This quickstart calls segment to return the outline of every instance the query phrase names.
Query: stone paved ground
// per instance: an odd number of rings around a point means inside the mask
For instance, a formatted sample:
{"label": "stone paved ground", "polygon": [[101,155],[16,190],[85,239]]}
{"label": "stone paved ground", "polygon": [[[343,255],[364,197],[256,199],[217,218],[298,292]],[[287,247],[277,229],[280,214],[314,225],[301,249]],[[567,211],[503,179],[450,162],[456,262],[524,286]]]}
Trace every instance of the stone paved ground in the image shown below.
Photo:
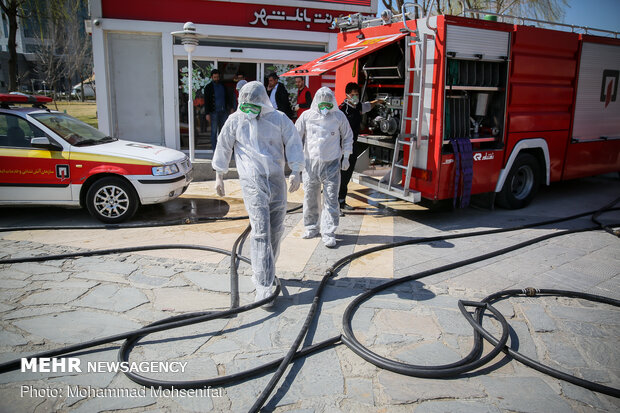
{"label": "stone paved ground", "polygon": [[[188,363],[184,374],[160,373],[151,376],[171,380],[192,380],[237,372],[280,357],[294,341],[324,270],[340,257],[373,245],[418,237],[516,226],[598,208],[620,195],[620,181],[609,175],[560,184],[543,189],[531,207],[518,211],[490,210],[478,207],[456,212],[432,212],[417,206],[393,215],[379,196],[358,187],[349,202],[359,208],[340,220],[338,249],[328,250],[317,240],[301,240],[300,213],[289,214],[278,267],[284,290],[272,311],[258,309],[230,319],[218,320],[149,336],[132,354],[132,360],[179,361]],[[183,250],[168,250],[5,265],[0,265],[0,361],[137,328],[155,320],[190,311],[224,308],[228,305],[229,259],[216,254]],[[359,340],[379,354],[404,362],[435,365],[453,362],[468,353],[472,343],[471,330],[456,306],[458,298],[476,300],[501,289],[529,287],[579,290],[620,299],[620,239],[599,230],[555,238],[492,259],[397,286],[372,298],[357,311],[352,325]],[[483,370],[452,380],[412,378],[381,370],[358,357],[342,344],[293,363],[267,405],[267,410],[299,412],[484,412],[619,411],[620,400],[548,377],[516,362],[500,357]],[[570,373],[614,387],[620,387],[619,309],[570,298],[512,298],[497,304],[515,332],[511,340],[524,354]],[[246,411],[269,380],[269,375],[222,388],[220,397],[169,397],[146,394],[142,397],[85,397],[67,394],[67,388],[141,389],[121,373],[11,373],[0,375],[0,412],[97,412],[102,411],[163,412]],[[326,339],[341,333],[342,314],[348,303],[363,291],[387,281],[485,253],[541,235],[592,224],[587,217],[549,227],[404,247],[371,255],[344,267],[327,286],[317,322],[312,325],[306,344]],[[0,233],[0,257],[7,258],[145,244],[192,243],[229,248],[248,222],[232,221],[177,227],[106,230],[21,231]],[[116,361],[117,343],[81,357],[83,364],[89,361]],[[241,264],[241,303],[254,299],[248,264]],[[228,182],[230,214],[242,212],[236,182]],[[211,183],[195,183],[185,198],[192,200],[213,193]],[[58,397],[28,393],[60,388]],[[606,222],[620,222],[619,211],[604,215]],[[91,222],[83,212],[75,210],[75,221]],[[497,323],[487,320],[484,325],[497,333]]]}

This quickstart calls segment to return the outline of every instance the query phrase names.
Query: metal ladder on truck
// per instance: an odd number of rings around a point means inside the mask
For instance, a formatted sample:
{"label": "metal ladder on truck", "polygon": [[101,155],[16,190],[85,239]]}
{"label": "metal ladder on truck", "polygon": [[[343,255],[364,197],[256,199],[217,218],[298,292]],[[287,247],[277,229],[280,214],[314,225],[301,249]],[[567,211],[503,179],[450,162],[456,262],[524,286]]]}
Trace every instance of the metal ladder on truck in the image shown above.
{"label": "metal ladder on truck", "polygon": [[[414,36],[408,35],[404,38],[406,47],[405,60],[406,73],[405,78],[400,133],[395,140],[392,164],[389,172],[379,181],[370,177],[360,176],[359,183],[373,188],[383,193],[411,202],[419,202],[421,198],[421,192],[410,189],[413,167],[413,157],[422,140],[425,81],[426,55],[426,45],[429,40],[434,40],[434,36],[429,34],[419,35],[417,28],[412,32]],[[413,57],[413,65],[411,65],[411,46],[415,46],[415,53]],[[409,114],[410,99],[416,110]],[[407,165],[403,164],[405,151],[408,151]],[[411,91],[411,79],[413,75],[415,83],[413,91]],[[419,99],[416,106],[413,101],[417,97]],[[404,170],[405,175],[404,179],[401,178]],[[398,183],[402,180],[402,184]]]}

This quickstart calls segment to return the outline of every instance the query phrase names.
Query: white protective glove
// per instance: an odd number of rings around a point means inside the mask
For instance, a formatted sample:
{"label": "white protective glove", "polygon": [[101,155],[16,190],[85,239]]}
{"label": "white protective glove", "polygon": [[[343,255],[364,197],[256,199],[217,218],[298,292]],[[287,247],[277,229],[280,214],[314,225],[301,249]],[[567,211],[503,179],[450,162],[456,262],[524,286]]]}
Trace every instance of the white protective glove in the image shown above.
{"label": "white protective glove", "polygon": [[216,173],[216,181],[215,186],[217,194],[222,197],[225,196],[225,191],[223,174],[219,173]]}
{"label": "white protective glove", "polygon": [[289,179],[289,192],[291,193],[296,191],[299,189],[301,182],[301,172],[299,171],[293,171],[290,176]]}
{"label": "white protective glove", "polygon": [[349,160],[349,155],[345,155],[342,160],[341,166],[341,170],[345,171],[349,169],[350,165]]}

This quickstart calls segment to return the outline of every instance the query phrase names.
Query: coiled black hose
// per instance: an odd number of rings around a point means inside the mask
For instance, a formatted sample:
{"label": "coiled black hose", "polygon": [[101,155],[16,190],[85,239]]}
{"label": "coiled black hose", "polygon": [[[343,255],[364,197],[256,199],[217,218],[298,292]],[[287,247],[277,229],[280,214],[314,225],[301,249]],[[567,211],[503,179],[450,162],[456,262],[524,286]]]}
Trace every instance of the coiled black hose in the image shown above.
{"label": "coiled black hose", "polygon": [[[526,289],[516,289],[500,291],[490,295],[481,300],[481,303],[491,304],[509,297],[520,296],[534,297],[547,296],[560,296],[580,299],[607,304],[620,308],[620,301],[612,298],[581,292],[565,290],[551,289],[540,289],[528,288]],[[618,398],[620,397],[620,389],[614,388],[583,379],[552,368],[532,359],[509,347],[505,346],[503,350],[508,355],[531,368],[561,380],[563,380],[584,388]],[[493,345],[499,344],[499,341],[489,333],[481,328],[480,320],[472,320],[471,324],[477,332]]]}
{"label": "coiled black hose", "polygon": [[[336,336],[297,351],[314,318],[323,291],[329,279],[333,277],[340,268],[359,257],[385,249],[436,241],[499,233],[537,227],[570,220],[585,216],[620,209],[610,207],[618,203],[619,199],[604,209],[517,227],[415,239],[370,248],[347,256],[339,260],[326,271],[317,290],[303,326],[285,357],[243,372],[228,376],[205,380],[178,382],[156,380],[128,373],[129,378],[143,385],[167,387],[190,388],[227,384],[263,373],[278,366],[272,378],[250,410],[254,412],[260,410],[292,360],[326,348],[339,342],[342,337]],[[33,355],[27,358],[59,356],[120,340],[126,340],[119,352],[119,360],[128,360],[130,351],[139,340],[148,334],[219,318],[226,317],[256,308],[273,300],[280,292],[280,281],[276,279],[276,292],[266,299],[243,306],[223,311],[213,311],[185,314],[164,319],[137,330]],[[390,367],[395,367],[392,360],[383,360],[357,342],[350,326],[350,321],[357,307],[377,292],[399,283],[413,280],[466,265],[503,254],[551,238],[572,233],[601,229],[602,225],[593,227],[564,231],[539,237],[501,250],[423,272],[386,283],[367,292],[358,297],[348,306],[343,319],[345,334],[341,339],[355,352],[371,362],[384,363]],[[231,262],[235,262],[236,250],[231,252],[215,248],[190,245],[167,245],[92,251],[71,254],[2,260],[0,263],[30,262],[83,256],[98,255],[166,248],[180,248],[199,249],[231,255]],[[454,368],[469,371],[468,365],[475,362],[470,355],[481,353],[475,346],[465,362],[452,363],[448,369]],[[20,365],[20,359],[0,364],[0,373],[17,369]],[[507,330],[503,329],[502,339],[496,340],[495,348],[506,348],[503,338]],[[476,342],[481,342],[480,337],[485,334],[474,327]],[[398,366],[408,372],[421,366]],[[483,315],[479,307],[476,311],[478,320]],[[238,255],[239,261],[250,262],[247,258]],[[247,229],[238,240],[247,236]],[[459,374],[455,371],[449,370],[449,374]],[[490,311],[494,311],[491,306],[486,306]],[[478,307],[476,303],[467,303]],[[237,246],[243,241],[235,242]],[[428,365],[422,368],[429,369]]]}

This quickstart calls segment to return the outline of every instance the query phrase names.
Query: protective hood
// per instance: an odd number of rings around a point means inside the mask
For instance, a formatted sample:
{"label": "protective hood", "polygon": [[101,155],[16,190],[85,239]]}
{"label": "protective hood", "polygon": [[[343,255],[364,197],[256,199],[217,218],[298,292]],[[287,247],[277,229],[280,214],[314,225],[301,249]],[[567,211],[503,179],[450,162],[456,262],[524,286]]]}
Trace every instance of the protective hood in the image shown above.
{"label": "protective hood", "polygon": [[238,104],[248,103],[261,106],[261,116],[275,110],[270,100],[262,83],[256,81],[252,81],[245,84],[239,91]]}
{"label": "protective hood", "polygon": [[332,105],[331,109],[328,110],[327,113],[338,110],[338,105],[334,93],[330,88],[326,87],[321,87],[316,93],[311,105],[311,110],[317,113],[322,113],[321,109],[322,103],[331,103]]}

